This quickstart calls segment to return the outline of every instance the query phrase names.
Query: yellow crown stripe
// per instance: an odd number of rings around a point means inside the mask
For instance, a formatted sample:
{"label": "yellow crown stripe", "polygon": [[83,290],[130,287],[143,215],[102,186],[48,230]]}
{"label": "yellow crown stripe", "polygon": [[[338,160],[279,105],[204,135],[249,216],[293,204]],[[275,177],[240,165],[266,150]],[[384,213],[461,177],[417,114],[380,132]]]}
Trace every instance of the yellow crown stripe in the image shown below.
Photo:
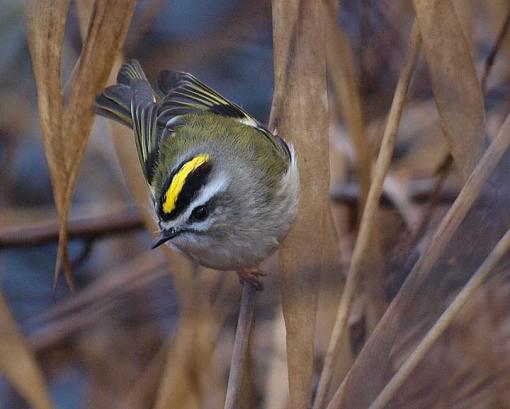
{"label": "yellow crown stripe", "polygon": [[177,200],[181,192],[187,178],[193,171],[209,160],[209,154],[199,154],[184,164],[179,171],[175,174],[167,191],[165,195],[165,201],[163,204],[163,212],[168,214],[174,210],[176,205]]}

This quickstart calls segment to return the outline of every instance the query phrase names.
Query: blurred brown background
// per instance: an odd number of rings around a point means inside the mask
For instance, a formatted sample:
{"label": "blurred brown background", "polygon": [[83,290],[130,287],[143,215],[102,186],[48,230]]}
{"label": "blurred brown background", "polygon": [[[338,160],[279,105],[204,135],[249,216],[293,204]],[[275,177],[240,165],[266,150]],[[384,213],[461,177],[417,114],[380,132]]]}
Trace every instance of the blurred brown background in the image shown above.
{"label": "blurred brown background", "polygon": [[[187,309],[195,334],[182,336],[191,327],[179,326],[184,294],[174,281],[163,255],[148,250],[151,240],[122,171],[106,120],[96,119],[81,168],[70,214],[71,239],[69,247],[77,293],[71,294],[62,278],[52,290],[57,244],[55,238],[57,221],[47,163],[41,138],[35,85],[27,43],[24,4],[15,0],[0,0],[0,240],[0,289],[17,324],[41,365],[56,409],[149,408],[157,399],[160,380],[167,378],[179,408],[222,408],[240,293],[236,277],[196,272],[197,283],[187,287],[196,303]],[[370,177],[406,51],[415,12],[409,0],[345,0],[336,5],[339,36],[327,40],[344,44],[337,59],[328,59],[330,118],[331,206],[338,238],[338,259],[343,268],[321,276],[316,349],[316,383],[356,238],[366,187],[363,181]],[[378,274],[367,274],[361,283],[349,320],[349,335],[335,374],[338,379],[357,355],[467,178],[451,158],[436,105],[428,65],[422,53],[418,60],[401,121],[391,167],[385,182],[378,221]],[[138,58],[152,81],[162,69],[189,71],[265,123],[268,119],[273,92],[273,63],[271,1],[193,0],[183,1],[139,0],[123,50],[125,58]],[[509,288],[507,264],[501,266],[418,367],[388,408],[510,408],[508,369]],[[458,233],[420,289],[415,306],[403,318],[393,349],[388,378],[508,227],[508,158],[505,154]],[[510,7],[506,0],[457,0],[452,2],[482,86],[487,144],[494,138],[510,108],[510,36],[506,32]],[[249,369],[243,396],[245,407],[274,409],[287,408],[287,375],[277,262],[268,260],[265,290],[258,297]],[[76,9],[72,2],[66,28],[62,67],[64,91],[82,46]],[[29,407],[5,379],[0,376],[0,408],[17,409]],[[169,348],[182,359],[174,363],[165,360]],[[342,99],[341,90],[355,90],[355,96]],[[13,229],[23,231],[22,240],[12,235]],[[355,134],[364,137],[361,151]]]}

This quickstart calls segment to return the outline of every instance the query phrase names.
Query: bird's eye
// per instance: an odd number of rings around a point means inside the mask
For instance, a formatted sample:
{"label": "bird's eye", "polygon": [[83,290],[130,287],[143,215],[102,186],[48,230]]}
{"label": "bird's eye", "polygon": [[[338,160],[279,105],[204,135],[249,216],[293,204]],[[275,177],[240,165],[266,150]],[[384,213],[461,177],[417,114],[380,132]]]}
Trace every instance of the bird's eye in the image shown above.
{"label": "bird's eye", "polygon": [[208,209],[205,205],[201,205],[201,206],[196,207],[192,212],[190,216],[190,222],[193,222],[202,221],[206,219],[209,213]]}

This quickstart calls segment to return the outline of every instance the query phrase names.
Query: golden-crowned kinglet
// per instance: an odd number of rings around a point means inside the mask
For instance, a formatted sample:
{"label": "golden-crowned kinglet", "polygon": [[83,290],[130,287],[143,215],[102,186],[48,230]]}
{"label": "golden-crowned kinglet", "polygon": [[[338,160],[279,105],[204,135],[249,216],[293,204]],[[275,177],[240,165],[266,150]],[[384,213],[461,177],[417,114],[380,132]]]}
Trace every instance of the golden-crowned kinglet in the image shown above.
{"label": "golden-crowned kinglet", "polygon": [[105,89],[96,99],[96,112],[132,128],[139,158],[150,192],[161,235],[152,247],[168,242],[202,265],[220,270],[250,271],[274,251],[288,232],[297,213],[299,189],[299,179],[295,153],[292,146],[266,128],[236,104],[227,100],[190,74],[182,72],[164,71],[159,74],[156,92],[152,89],[139,63],[133,60],[124,64],[119,71],[116,84]]}

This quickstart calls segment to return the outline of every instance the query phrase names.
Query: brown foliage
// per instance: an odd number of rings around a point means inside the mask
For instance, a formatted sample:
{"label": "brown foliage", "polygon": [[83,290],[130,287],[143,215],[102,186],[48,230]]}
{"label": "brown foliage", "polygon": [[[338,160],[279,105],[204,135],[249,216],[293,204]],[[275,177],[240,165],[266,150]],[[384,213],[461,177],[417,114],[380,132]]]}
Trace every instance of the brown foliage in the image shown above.
{"label": "brown foliage", "polygon": [[329,192],[328,118],[326,80],[326,51],[324,46],[325,34],[322,23],[322,10],[320,2],[309,0],[286,1],[273,0],[273,28],[275,71],[275,86],[272,115],[270,126],[294,144],[299,158],[301,197],[298,217],[280,251],[280,263],[282,286],[282,303],[287,335],[287,351],[289,378],[290,403],[291,408],[304,409],[310,407],[313,371],[315,328],[317,303],[318,280],[325,261],[335,259],[329,252],[335,248],[330,244],[335,239],[328,227],[332,223],[327,203]]}
{"label": "brown foliage", "polygon": [[[115,268],[73,298],[62,301],[39,317],[42,327],[26,341],[17,328],[0,293],[0,368],[21,396],[37,409],[52,409],[45,382],[32,351],[46,357],[67,343],[66,353],[91,364],[89,401],[96,407],[156,408],[214,408],[222,406],[228,393],[227,405],[244,407],[338,409],[508,407],[508,287],[508,227],[510,118],[507,105],[493,98],[491,91],[506,94],[510,70],[501,54],[508,53],[509,12],[507,1],[399,0],[348,2],[301,0],[261,1],[229,11],[222,27],[203,40],[194,39],[143,50],[136,48],[165,4],[160,0],[149,0],[128,37],[127,53],[140,54],[148,73],[216,55],[238,44],[237,39],[258,29],[272,8],[275,84],[270,125],[296,147],[301,180],[301,206],[296,223],[279,252],[279,282],[268,276],[266,290],[258,298],[254,331],[248,336],[253,303],[244,303],[236,340],[229,315],[240,294],[235,276],[196,267],[181,255],[170,251],[142,252],[128,261],[112,258]],[[64,34],[69,12],[69,1],[28,0],[26,9],[29,46],[36,83],[40,122],[58,216],[59,250],[55,274],[63,267],[71,285],[67,240],[71,236],[92,243],[111,233],[121,234],[144,223],[148,231],[156,231],[130,131],[112,123],[110,129],[120,168],[140,210],[132,226],[124,215],[108,224],[109,213],[68,224],[68,212],[93,120],[91,108],[96,93],[113,79],[123,58],[121,51],[136,1],[79,0],[77,5],[83,45],[65,97],[61,81]],[[115,356],[105,357],[104,336],[96,322],[106,318],[108,332],[116,329],[110,318],[145,287],[164,279],[170,269],[179,300],[179,315],[164,342],[149,331],[153,347],[141,363],[124,354],[136,372],[124,371],[119,355],[131,350],[140,332],[120,340]],[[25,219],[25,213],[11,208],[9,223],[17,228],[0,232],[0,248],[21,244],[31,246],[56,240],[55,223],[19,229],[15,221]],[[481,59],[476,52],[492,48],[483,73],[476,73]],[[329,200],[331,172],[336,196],[350,199],[334,203]],[[436,171],[445,156],[453,158],[453,166]],[[227,392],[228,362],[235,386]],[[337,232],[343,236],[336,238],[330,211],[334,209]],[[478,77],[488,79],[485,97]],[[327,79],[331,82],[332,104],[328,104]],[[420,192],[429,192],[424,200],[416,200]],[[278,283],[283,314],[279,312]]]}
{"label": "brown foliage", "polygon": [[57,2],[42,0],[27,1],[27,23],[32,63],[38,89],[39,110],[45,149],[51,173],[55,202],[60,217],[60,229],[59,252],[55,269],[55,281],[63,264],[68,283],[72,286],[71,267],[67,251],[67,226],[68,214],[79,168],[92,125],[94,117],[92,109],[96,95],[104,86],[112,68],[115,56],[121,46],[128,29],[135,6],[135,0],[124,1],[118,0],[109,1],[101,0],[94,2],[91,20],[75,72],[68,99],[65,103],[61,86],[61,60],[65,26],[68,10],[69,0],[61,0]]}

